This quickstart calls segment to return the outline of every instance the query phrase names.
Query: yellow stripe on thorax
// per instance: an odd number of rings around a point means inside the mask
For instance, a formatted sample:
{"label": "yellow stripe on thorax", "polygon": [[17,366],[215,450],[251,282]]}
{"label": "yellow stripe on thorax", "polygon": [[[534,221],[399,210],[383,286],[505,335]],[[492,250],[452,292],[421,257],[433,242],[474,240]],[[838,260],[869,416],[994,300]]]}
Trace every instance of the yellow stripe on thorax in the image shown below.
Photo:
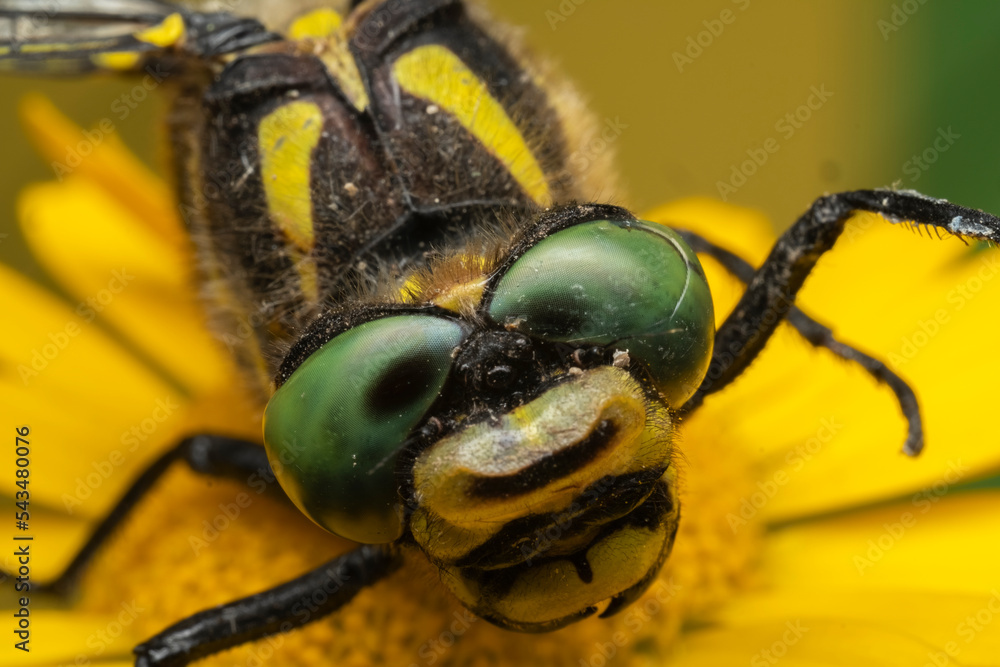
{"label": "yellow stripe on thorax", "polygon": [[491,96],[485,84],[452,52],[440,45],[424,45],[416,48],[400,57],[393,66],[394,75],[401,88],[413,95],[428,100],[449,113],[486,147],[488,151],[502,163],[530,197],[541,206],[549,206],[552,202],[548,183],[538,163],[517,127],[497,100]]}
{"label": "yellow stripe on thorax", "polygon": [[318,293],[315,262],[309,256],[315,242],[313,223],[311,192],[311,175],[312,153],[319,141],[323,124],[323,113],[317,104],[307,101],[296,101],[285,105],[268,114],[258,125],[258,138],[261,155],[261,175],[271,220],[291,242],[291,257],[300,276],[302,290],[309,301],[316,302]]}
{"label": "yellow stripe on thorax", "polygon": [[307,13],[294,20],[288,31],[289,38],[296,41],[308,41],[307,50],[315,54],[323,62],[331,76],[354,107],[359,111],[363,112],[368,108],[369,100],[357,64],[348,46],[349,35],[344,32],[344,24],[342,16],[332,9],[322,8]]}
{"label": "yellow stripe on thorax", "polygon": [[307,38],[323,38],[328,37],[338,30],[342,24],[342,18],[340,14],[330,8],[321,8],[307,13],[295,19],[288,30],[288,37],[293,40],[299,40]]}

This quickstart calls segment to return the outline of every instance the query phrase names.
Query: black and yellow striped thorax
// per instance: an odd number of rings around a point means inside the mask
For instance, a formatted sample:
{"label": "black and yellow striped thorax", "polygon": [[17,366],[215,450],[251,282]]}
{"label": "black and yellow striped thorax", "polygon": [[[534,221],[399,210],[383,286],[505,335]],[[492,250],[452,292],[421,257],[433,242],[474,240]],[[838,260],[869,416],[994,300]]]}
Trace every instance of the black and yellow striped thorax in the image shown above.
{"label": "black and yellow striped thorax", "polygon": [[581,123],[569,123],[574,101],[547,95],[542,74],[529,68],[454,0],[413,3],[365,3],[345,19],[331,10],[317,10],[294,21],[285,40],[263,44],[232,58],[204,89],[178,98],[175,130],[183,167],[182,211],[200,244],[212,294],[220,310],[222,333],[253,327],[253,338],[228,338],[244,363],[264,385],[275,374],[277,354],[323,305],[337,304],[388,272],[405,274],[423,265],[426,252],[485,228],[498,228],[500,218],[526,215],[557,202],[586,197],[585,177],[567,160],[567,149]]}

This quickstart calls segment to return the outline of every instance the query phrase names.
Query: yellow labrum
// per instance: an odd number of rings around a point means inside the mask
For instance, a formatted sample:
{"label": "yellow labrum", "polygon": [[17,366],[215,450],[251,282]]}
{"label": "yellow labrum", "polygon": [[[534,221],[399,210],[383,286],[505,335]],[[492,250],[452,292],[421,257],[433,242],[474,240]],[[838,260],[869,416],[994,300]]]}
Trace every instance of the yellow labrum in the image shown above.
{"label": "yellow labrum", "polygon": [[[502,531],[509,522],[556,513],[566,519],[578,516],[587,504],[581,497],[600,480],[652,471],[656,476],[668,467],[671,454],[669,417],[645,401],[641,387],[620,368],[602,367],[584,373],[503,416],[495,423],[479,423],[442,439],[421,454],[414,466],[414,490],[421,503],[410,518],[414,538],[435,562],[455,562]],[[548,465],[555,460],[564,461],[559,465]]]}
{"label": "yellow labrum", "polygon": [[548,183],[534,155],[527,145],[522,135],[503,107],[489,92],[485,84],[452,52],[440,45],[427,45],[416,48],[400,57],[393,66],[394,76],[402,89],[413,95],[429,101],[450,114],[494,156],[501,162],[529,196],[542,207],[553,203]]}
{"label": "yellow labrum", "polygon": [[302,290],[308,300],[315,301],[317,296],[316,266],[314,261],[307,256],[314,247],[314,236],[311,191],[311,169],[312,153],[319,141],[323,123],[322,111],[317,104],[307,101],[297,101],[285,105],[268,114],[259,124],[258,137],[261,154],[261,174],[271,220],[281,230],[291,243],[290,256],[300,276]]}

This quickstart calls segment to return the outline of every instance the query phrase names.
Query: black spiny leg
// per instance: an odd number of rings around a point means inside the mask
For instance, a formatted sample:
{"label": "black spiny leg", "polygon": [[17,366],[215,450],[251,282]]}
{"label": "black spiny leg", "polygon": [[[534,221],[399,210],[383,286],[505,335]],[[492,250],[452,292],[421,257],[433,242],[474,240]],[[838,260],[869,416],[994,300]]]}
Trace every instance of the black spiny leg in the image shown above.
{"label": "black spiny leg", "polygon": [[[71,562],[56,580],[37,588],[63,596],[69,593],[92,558],[111,536],[129,513],[172,465],[178,461],[185,461],[193,471],[216,477],[227,478],[246,483],[253,474],[265,476],[267,480],[274,480],[264,448],[256,443],[213,435],[197,435],[186,438],[151,464],[132,484],[108,515],[103,519]],[[277,483],[273,481],[267,488],[281,497],[285,496]]]}
{"label": "black spiny leg", "polygon": [[[359,590],[378,581],[399,567],[403,561],[397,551],[385,547],[365,545],[293,580],[264,592],[201,612],[181,621],[136,647],[136,665],[148,666],[185,665],[194,660],[242,643],[301,626],[328,615],[350,601]],[[212,435],[196,435],[185,439],[152,463],[133,483],[112,510],[101,522],[64,572],[54,581],[38,588],[62,595],[70,592],[89,562],[136,505],[175,462],[184,461],[194,472],[245,482],[256,474],[269,481],[268,491],[288,501],[274,478],[263,447],[256,443]],[[314,595],[317,590],[325,591],[325,601],[319,605]]]}
{"label": "black spiny leg", "polygon": [[[845,360],[858,364],[878,381],[886,384],[895,394],[908,425],[908,431],[903,451],[912,456],[919,455],[923,445],[923,428],[918,402],[912,388],[882,362],[836,339],[831,329],[816,321],[796,306],[792,306],[787,315],[787,320],[812,346],[825,348]],[[696,252],[707,254],[721,263],[725,269],[745,284],[752,280],[755,270],[751,264],[737,255],[688,230],[674,228]]]}
{"label": "black spiny leg", "polygon": [[[270,635],[291,630],[324,617],[346,604],[363,588],[375,583],[400,567],[402,559],[397,550],[380,545],[365,545],[295,579],[264,592],[198,613],[175,624],[134,649],[137,667],[162,667],[183,665],[221,650]],[[326,592],[323,603],[317,604],[316,591]]]}
{"label": "black spiny leg", "polygon": [[[1000,243],[1000,219],[986,213],[922,195],[913,191],[863,190],[823,196],[817,200],[803,216],[779,238],[767,259],[754,275],[743,296],[717,333],[713,355],[708,374],[695,394],[681,409],[684,414],[700,406],[706,396],[723,388],[740,375],[759,353],[778,325],[789,313],[797,293],[820,257],[833,246],[852,214],[863,211],[876,213],[894,223],[905,222],[930,225],[943,231],[966,237]],[[919,449],[919,444],[908,441],[908,447]]]}

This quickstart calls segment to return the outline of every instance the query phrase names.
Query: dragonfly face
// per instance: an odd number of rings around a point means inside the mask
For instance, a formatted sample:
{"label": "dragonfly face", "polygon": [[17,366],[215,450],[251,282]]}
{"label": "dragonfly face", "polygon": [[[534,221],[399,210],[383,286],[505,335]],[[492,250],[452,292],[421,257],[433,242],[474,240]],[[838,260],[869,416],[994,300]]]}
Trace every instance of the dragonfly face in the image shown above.
{"label": "dragonfly face", "polygon": [[[406,303],[321,317],[286,358],[265,416],[265,444],[279,480],[299,508],[325,529],[360,542],[413,541],[443,571],[443,578],[466,605],[499,625],[522,630],[552,629],[593,613],[602,602],[612,614],[643,592],[668,553],[680,518],[675,469],[671,466],[674,425],[670,411],[691,396],[707,370],[714,325],[710,294],[696,256],[669,228],[633,220],[626,211],[611,207],[577,206],[546,213],[494,262],[477,261],[464,281],[449,286],[463,296],[427,302],[418,285],[407,292]],[[433,284],[433,264],[425,281]]]}

